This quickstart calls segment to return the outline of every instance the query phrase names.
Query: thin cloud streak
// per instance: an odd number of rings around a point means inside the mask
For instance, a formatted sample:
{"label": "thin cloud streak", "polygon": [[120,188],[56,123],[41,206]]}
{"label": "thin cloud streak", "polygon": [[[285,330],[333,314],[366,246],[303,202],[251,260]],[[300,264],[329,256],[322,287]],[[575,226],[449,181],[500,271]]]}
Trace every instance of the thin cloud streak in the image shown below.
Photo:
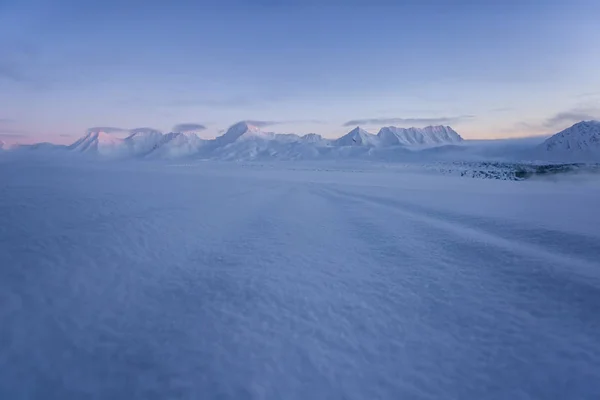
{"label": "thin cloud streak", "polygon": [[27,135],[28,134],[17,132],[0,132],[0,138],[5,138],[10,139],[26,137]]}
{"label": "thin cloud streak", "polygon": [[117,127],[103,126],[98,126],[100,127],[96,127],[88,128],[87,132],[96,132],[115,133],[121,133],[130,131],[127,129]]}
{"label": "thin cloud streak", "polygon": [[326,122],[321,120],[311,119],[304,120],[283,120],[279,121],[257,120],[242,120],[247,123],[258,127],[264,127],[276,125],[295,124],[325,124]]}
{"label": "thin cloud streak", "polygon": [[174,132],[193,132],[202,131],[207,129],[205,125],[196,123],[181,123],[176,125],[172,128]]}
{"label": "thin cloud streak", "polygon": [[544,122],[543,126],[550,128],[559,126],[565,124],[575,123],[586,120],[595,120],[600,118],[600,110],[586,109],[575,109],[567,111],[560,112],[549,118]]}
{"label": "thin cloud streak", "polygon": [[465,120],[474,118],[474,115],[464,115],[462,116],[431,118],[402,118],[398,117],[386,118],[372,118],[351,120],[344,123],[343,126],[348,127],[360,125],[433,125],[439,125],[456,123]]}
{"label": "thin cloud streak", "polygon": [[160,130],[149,127],[142,127],[138,128],[134,128],[126,131],[132,134],[141,133],[162,133]]}

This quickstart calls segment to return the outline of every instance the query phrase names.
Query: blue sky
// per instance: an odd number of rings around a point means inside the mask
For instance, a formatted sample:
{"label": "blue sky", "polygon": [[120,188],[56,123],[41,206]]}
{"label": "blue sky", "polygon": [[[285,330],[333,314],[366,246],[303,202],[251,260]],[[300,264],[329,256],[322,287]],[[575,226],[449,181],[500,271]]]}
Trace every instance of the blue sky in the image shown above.
{"label": "blue sky", "polygon": [[278,1],[274,0],[164,1],[0,0],[0,140],[28,142],[43,140],[70,142],[95,125],[128,128],[147,127],[168,131],[178,124],[199,124],[206,127],[202,136],[212,137],[235,122],[248,119],[278,123],[270,130],[340,136],[356,124],[373,131],[384,125],[413,126],[448,123],[467,138],[513,137],[554,132],[582,119],[600,118],[600,24],[600,2],[593,0],[538,0],[472,1],[466,0],[372,1]]}

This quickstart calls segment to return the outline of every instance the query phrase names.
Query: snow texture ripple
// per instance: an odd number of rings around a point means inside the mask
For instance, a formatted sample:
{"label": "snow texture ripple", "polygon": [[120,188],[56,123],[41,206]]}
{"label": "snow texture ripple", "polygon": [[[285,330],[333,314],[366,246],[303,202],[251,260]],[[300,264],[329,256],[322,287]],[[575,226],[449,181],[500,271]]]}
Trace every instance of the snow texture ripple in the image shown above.
{"label": "snow texture ripple", "polygon": [[183,167],[156,163],[58,163],[8,160],[0,161],[0,398],[7,399],[596,399],[600,396],[600,217],[597,212],[598,182],[542,182],[478,181],[369,168],[313,170],[300,164],[261,165],[205,162]]}

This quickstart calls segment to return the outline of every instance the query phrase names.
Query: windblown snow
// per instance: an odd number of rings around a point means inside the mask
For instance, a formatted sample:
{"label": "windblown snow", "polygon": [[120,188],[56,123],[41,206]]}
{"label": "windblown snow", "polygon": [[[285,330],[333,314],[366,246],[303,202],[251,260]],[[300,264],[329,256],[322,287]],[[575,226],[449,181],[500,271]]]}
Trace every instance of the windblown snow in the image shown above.
{"label": "windblown snow", "polygon": [[[228,163],[205,161],[185,164],[93,161],[86,159],[4,157],[0,159],[0,393],[1,399],[483,399],[600,399],[600,225],[598,181],[480,181],[434,176],[388,164],[322,162]],[[119,142],[103,135],[92,135],[77,147],[106,149]],[[193,143],[194,137],[174,135],[167,143]],[[142,143],[153,134],[135,135]]]}

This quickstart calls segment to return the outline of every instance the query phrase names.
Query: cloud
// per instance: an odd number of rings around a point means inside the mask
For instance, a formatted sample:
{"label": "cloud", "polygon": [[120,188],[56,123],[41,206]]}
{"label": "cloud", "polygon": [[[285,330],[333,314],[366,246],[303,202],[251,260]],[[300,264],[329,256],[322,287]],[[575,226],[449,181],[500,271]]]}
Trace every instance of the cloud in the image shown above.
{"label": "cloud", "polygon": [[499,113],[511,111],[513,111],[516,109],[513,107],[500,107],[492,109],[491,108],[490,112]]}
{"label": "cloud", "polygon": [[9,139],[26,137],[27,136],[25,133],[17,132],[0,132],[0,138],[5,138]]}
{"label": "cloud", "polygon": [[254,120],[246,120],[243,122],[253,125],[257,127],[264,127],[276,125],[283,123],[280,121],[272,121]]}
{"label": "cloud", "polygon": [[201,124],[195,123],[181,123],[174,126],[173,129],[174,132],[190,132],[195,131],[193,132],[201,131],[206,129],[206,126]]}
{"label": "cloud", "polygon": [[434,125],[438,125],[456,123],[468,119],[474,118],[474,115],[464,115],[462,116],[431,118],[401,118],[397,117],[387,118],[372,118],[352,120],[346,122],[342,125],[346,127],[361,125]]}
{"label": "cloud", "polygon": [[9,138],[17,138],[24,137],[29,135],[29,133],[21,129],[15,128],[14,125],[15,120],[10,118],[0,118],[0,137],[11,139]]}
{"label": "cloud", "polygon": [[314,119],[306,119],[302,120],[296,120],[286,121],[283,123],[292,123],[296,124],[296,123],[300,124],[304,123],[309,124],[326,124],[327,122],[322,120]]}
{"label": "cloud", "polygon": [[207,98],[189,98],[191,97],[176,99],[167,102],[165,105],[171,107],[202,107],[222,109],[246,107],[257,106],[263,104],[281,101],[288,97],[289,94],[278,92],[254,92],[248,95],[236,95],[227,97]]}
{"label": "cloud", "polygon": [[5,61],[0,60],[0,81],[7,81],[38,91],[46,91],[52,88],[56,84],[56,80],[52,77],[39,74],[35,75],[30,72],[25,70],[30,67],[26,66],[17,66]]}
{"label": "cloud", "polygon": [[573,97],[577,98],[582,99],[595,97],[600,96],[600,91],[594,91],[590,92],[587,92],[579,94]]}
{"label": "cloud", "polygon": [[88,129],[87,131],[90,132],[96,132],[115,133],[121,133],[130,131],[127,129],[117,127],[103,126],[99,126],[101,127],[93,127]]}
{"label": "cloud", "polygon": [[213,108],[231,108],[247,106],[257,103],[258,99],[249,98],[243,97],[233,97],[229,98],[218,99],[192,100],[188,100],[176,101],[171,104],[178,106],[201,106]]}
{"label": "cloud", "polygon": [[129,130],[125,130],[132,134],[139,133],[158,133],[162,134],[163,133],[159,130],[153,128],[147,127],[142,127],[138,128],[134,128]]}
{"label": "cloud", "polygon": [[587,108],[587,109],[580,108],[576,108],[571,110],[560,112],[547,119],[543,124],[546,127],[551,128],[563,125],[572,124],[585,120],[593,120],[600,119],[600,110],[596,109]]}
{"label": "cloud", "polygon": [[142,127],[130,129],[118,127],[106,126],[98,126],[96,127],[88,128],[86,132],[102,132],[112,134],[123,134],[123,133],[127,134],[142,133],[147,132],[162,133],[160,130],[149,127]]}
{"label": "cloud", "polygon": [[270,120],[272,121],[266,120],[244,120],[243,122],[259,127],[264,127],[276,125],[295,124],[324,124],[325,122],[321,120],[311,119],[305,119],[301,120],[282,120],[276,121]]}
{"label": "cloud", "polygon": [[537,135],[544,134],[555,133],[567,127],[579,122],[587,120],[596,120],[600,119],[600,107],[586,106],[579,106],[565,111],[559,112],[545,119],[534,121],[523,121],[517,122],[510,128],[505,129],[502,131],[509,133],[513,133],[517,132]]}
{"label": "cloud", "polygon": [[27,80],[22,73],[20,73],[17,67],[5,61],[0,62],[0,78],[19,83],[26,82]]}

